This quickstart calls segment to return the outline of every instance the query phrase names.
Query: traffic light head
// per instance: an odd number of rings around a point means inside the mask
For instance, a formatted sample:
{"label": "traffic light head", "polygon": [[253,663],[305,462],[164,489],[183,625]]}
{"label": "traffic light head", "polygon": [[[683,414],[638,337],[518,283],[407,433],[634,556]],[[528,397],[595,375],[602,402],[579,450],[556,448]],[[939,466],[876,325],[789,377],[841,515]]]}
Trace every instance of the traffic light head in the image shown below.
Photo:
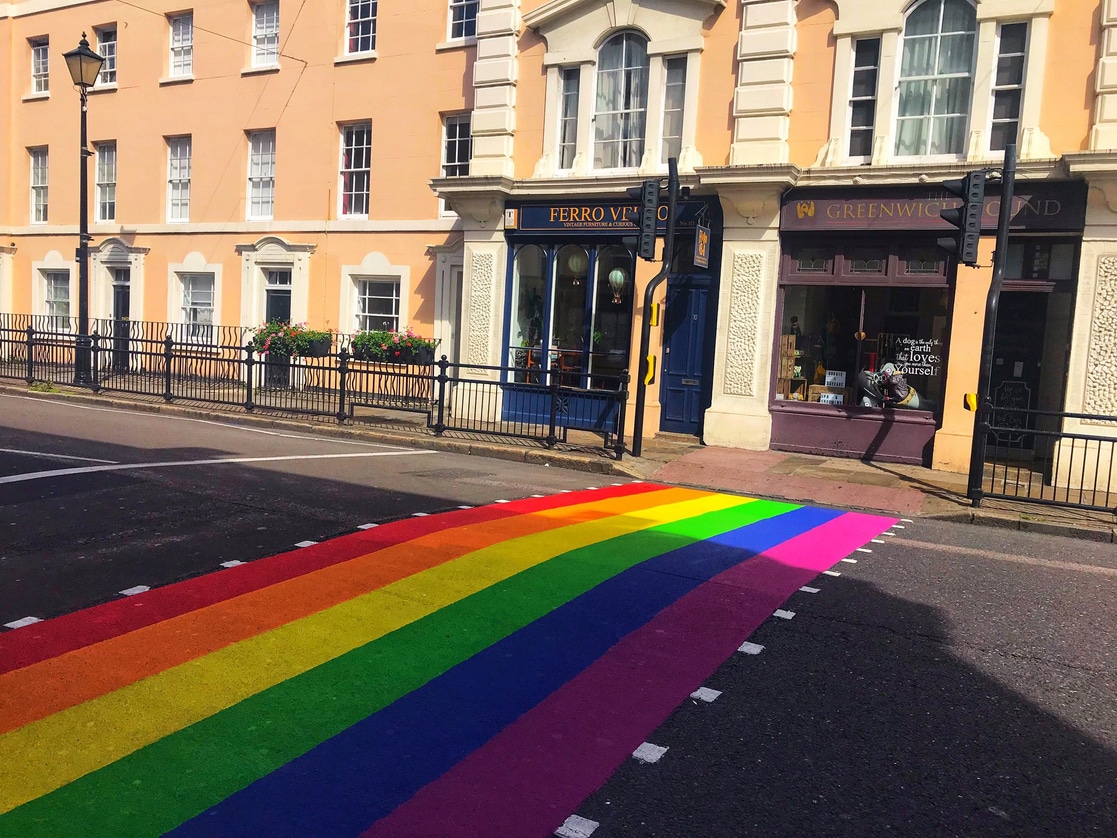
{"label": "traffic light head", "polygon": [[629,196],[640,200],[640,205],[637,221],[639,229],[639,234],[637,238],[637,250],[640,257],[650,261],[655,260],[656,234],[657,230],[660,184],[658,180],[646,180],[638,187],[632,187],[626,190]]}
{"label": "traffic light head", "polygon": [[943,210],[939,213],[943,219],[958,228],[952,236],[938,239],[938,245],[956,255],[960,263],[971,266],[977,266],[978,246],[981,233],[981,223],[984,204],[985,174],[983,170],[969,172],[963,179],[943,181],[942,185],[944,189],[960,197],[962,202],[958,207]]}

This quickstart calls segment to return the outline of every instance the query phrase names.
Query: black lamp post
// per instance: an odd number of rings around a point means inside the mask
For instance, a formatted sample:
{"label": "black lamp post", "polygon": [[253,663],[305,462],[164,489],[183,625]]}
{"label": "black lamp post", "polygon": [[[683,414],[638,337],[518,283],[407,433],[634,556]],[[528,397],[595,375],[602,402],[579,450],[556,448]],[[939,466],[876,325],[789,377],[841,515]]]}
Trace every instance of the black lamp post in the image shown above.
{"label": "black lamp post", "polygon": [[74,85],[79,88],[81,105],[80,130],[79,244],[76,253],[79,271],[78,336],[75,354],[75,384],[92,384],[89,330],[89,258],[88,243],[91,238],[88,233],[88,182],[87,159],[93,153],[87,149],[87,90],[96,83],[104,58],[90,49],[84,31],[78,47],[63,54]]}

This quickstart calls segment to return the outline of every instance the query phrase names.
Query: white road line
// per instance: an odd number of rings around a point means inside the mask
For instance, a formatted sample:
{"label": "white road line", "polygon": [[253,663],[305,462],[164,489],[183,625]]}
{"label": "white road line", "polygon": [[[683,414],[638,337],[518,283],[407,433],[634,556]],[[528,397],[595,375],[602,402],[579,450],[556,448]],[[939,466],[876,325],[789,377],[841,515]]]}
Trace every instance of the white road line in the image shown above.
{"label": "white road line", "polygon": [[571,815],[566,820],[554,833],[555,838],[590,838],[595,830],[600,826],[600,823],[577,815]]}
{"label": "white road line", "polygon": [[869,553],[871,554],[873,552],[870,548],[856,548],[858,552]]}
{"label": "white road line", "polygon": [[842,562],[854,564],[858,561],[857,559],[849,558],[845,558],[841,559]]}
{"label": "white road line", "polygon": [[709,703],[715,701],[723,692],[704,687],[702,687],[691,693],[691,698]]}
{"label": "white road line", "polygon": [[782,619],[789,620],[795,617],[795,612],[787,610],[782,609],[778,609],[773,612],[773,616]]}
{"label": "white road line", "polygon": [[915,522],[912,519],[902,518],[900,520],[906,523],[911,523]]}
{"label": "white road line", "polygon": [[127,596],[133,596],[150,590],[150,586],[138,585],[118,592],[122,595]]}
{"label": "white road line", "polygon": [[895,534],[890,532],[885,531],[881,534],[886,536],[893,537],[895,536]]}
{"label": "white road line", "polygon": [[836,571],[830,570],[824,570],[822,574],[834,577],[840,577],[841,573]]}
{"label": "white road line", "polygon": [[220,563],[221,567],[230,568],[242,565],[245,563],[239,560],[231,560],[224,562]]}
{"label": "white road line", "polygon": [[40,619],[32,616],[28,616],[17,620],[3,624],[5,627],[11,629],[17,629],[31,625],[41,621]]}
{"label": "white road line", "polygon": [[763,645],[745,641],[738,649],[739,652],[752,655],[758,655],[763,651],[764,647]]}
{"label": "white road line", "polygon": [[72,409],[128,415],[217,426],[222,428],[283,438],[380,448],[398,449],[400,447],[384,443],[339,439],[273,431],[244,425],[151,412],[127,410],[118,408],[98,407],[32,397],[0,394],[0,398],[6,398],[30,401],[40,404],[46,403]]}
{"label": "white road line", "polygon": [[393,450],[387,451],[334,454],[296,455],[264,457],[245,457],[187,461],[104,465],[36,472],[0,477],[0,484],[23,482],[54,477],[102,472],[191,466],[274,462],[309,460],[361,458],[377,457],[434,454],[438,452],[427,450]]}
{"label": "white road line", "polygon": [[5,453],[27,455],[49,459],[71,460],[96,463],[111,464],[115,464],[120,461],[94,458],[90,458],[46,452],[4,448],[0,448],[0,453]]}
{"label": "white road line", "polygon": [[642,763],[649,764],[658,762],[667,751],[669,747],[660,746],[645,742],[640,745],[631,755],[636,759]]}
{"label": "white road line", "polygon": [[895,524],[891,526],[895,529],[905,529],[904,525],[899,524]]}
{"label": "white road line", "polygon": [[816,594],[820,592],[820,589],[818,588],[807,586],[801,586],[798,591],[812,594]]}
{"label": "white road line", "polygon": [[294,545],[299,548],[304,548],[318,544],[319,542],[312,540],[306,540],[298,542]]}
{"label": "white road line", "polygon": [[872,543],[876,543],[881,544],[887,543],[882,539],[872,539]]}
{"label": "white road line", "polygon": [[505,499],[498,499],[492,502],[495,504],[505,504],[510,502],[509,500]]}
{"label": "white road line", "polygon": [[367,523],[358,526],[358,529],[362,530],[366,530],[380,526],[376,523]]}
{"label": "white road line", "polygon": [[412,517],[428,517],[430,513],[422,512],[417,512],[412,514]]}
{"label": "white road line", "polygon": [[474,508],[473,506],[465,505],[461,505],[456,508],[465,510]]}

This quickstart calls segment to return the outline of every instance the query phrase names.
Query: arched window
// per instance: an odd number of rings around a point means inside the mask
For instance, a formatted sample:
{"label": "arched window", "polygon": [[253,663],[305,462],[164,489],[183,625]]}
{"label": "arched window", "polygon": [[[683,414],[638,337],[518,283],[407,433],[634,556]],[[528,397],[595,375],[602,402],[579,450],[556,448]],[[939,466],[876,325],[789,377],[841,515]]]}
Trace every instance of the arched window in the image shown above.
{"label": "arched window", "polygon": [[965,149],[967,125],[972,96],[976,31],[976,11],[968,0],[924,0],[907,16],[900,74],[896,148],[896,156],[962,154]]}
{"label": "arched window", "polygon": [[634,168],[639,166],[643,155],[648,94],[649,65],[646,39],[637,33],[625,32],[613,36],[600,48],[597,65],[597,87],[595,109],[594,168]]}

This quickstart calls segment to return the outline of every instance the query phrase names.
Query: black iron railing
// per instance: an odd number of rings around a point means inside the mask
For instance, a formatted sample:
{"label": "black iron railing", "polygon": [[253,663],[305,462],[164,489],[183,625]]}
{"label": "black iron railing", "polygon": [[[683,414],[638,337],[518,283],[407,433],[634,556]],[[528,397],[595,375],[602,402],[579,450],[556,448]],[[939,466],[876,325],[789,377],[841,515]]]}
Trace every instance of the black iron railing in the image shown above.
{"label": "black iron railing", "polygon": [[985,497],[1094,510],[1117,512],[1117,436],[1105,435],[1104,430],[1117,431],[1117,417],[1016,408],[993,407],[990,416],[981,486]]}
{"label": "black iron railing", "polygon": [[425,416],[425,430],[440,436],[446,432],[534,440],[551,448],[560,444],[602,447],[619,459],[623,456],[628,374],[594,375],[591,383],[588,376],[552,370],[534,370],[529,381],[520,368],[451,364],[446,357],[406,363],[359,360],[349,352],[351,335],[332,335],[331,346],[319,348],[326,354],[314,357],[265,354],[254,350],[251,328],[119,320],[92,320],[90,330],[91,382],[76,384],[77,321],[63,317],[0,314],[0,378],[86,387],[94,392],[118,392],[178,401],[238,406],[247,410],[334,417],[341,423],[355,420],[358,412],[405,411]]}

